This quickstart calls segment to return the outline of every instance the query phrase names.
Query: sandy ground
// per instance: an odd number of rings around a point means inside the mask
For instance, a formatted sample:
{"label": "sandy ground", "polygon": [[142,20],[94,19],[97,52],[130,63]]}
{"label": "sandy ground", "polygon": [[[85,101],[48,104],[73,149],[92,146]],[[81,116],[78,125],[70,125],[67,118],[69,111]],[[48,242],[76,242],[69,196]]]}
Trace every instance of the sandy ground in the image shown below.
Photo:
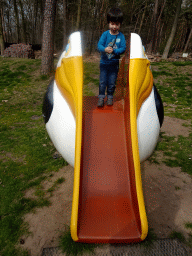
{"label": "sandy ground", "polygon": [[[171,168],[163,164],[153,164],[147,161],[141,164],[144,195],[148,219],[149,227],[153,229],[158,238],[167,238],[172,231],[182,232],[187,238],[189,231],[184,225],[187,222],[192,222],[192,179],[190,175],[183,173],[179,167]],[[42,184],[45,190],[52,186],[54,181],[61,177],[65,177],[65,182],[59,185],[57,189],[53,193],[52,197],[50,198],[51,206],[38,209],[33,213],[30,213],[25,216],[25,220],[29,225],[30,235],[25,237],[20,237],[24,240],[24,244],[19,246],[23,248],[27,248],[31,256],[40,256],[42,252],[43,248],[59,246],[58,245],[59,236],[65,231],[65,225],[70,225],[70,220],[73,184],[73,169],[70,165],[63,168],[47,181]],[[178,135],[188,136],[190,129],[181,125],[187,121],[185,121],[169,117],[165,117],[164,123],[161,129],[162,132],[164,132],[169,136],[180,136]],[[26,197],[34,197],[34,190],[26,191]],[[104,248],[98,250],[105,250],[106,254],[110,247],[105,246]],[[181,189],[176,189],[177,186]]]}

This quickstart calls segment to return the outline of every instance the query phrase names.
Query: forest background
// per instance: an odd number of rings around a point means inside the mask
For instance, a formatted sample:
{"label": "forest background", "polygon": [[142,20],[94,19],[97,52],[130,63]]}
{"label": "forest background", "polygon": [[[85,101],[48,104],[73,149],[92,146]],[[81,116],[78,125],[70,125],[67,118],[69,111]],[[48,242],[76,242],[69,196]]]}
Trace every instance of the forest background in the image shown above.
{"label": "forest background", "polygon": [[[163,54],[162,58],[167,59],[168,53],[179,52],[188,52],[192,50],[192,1],[190,0],[92,0],[0,0],[0,46],[2,55],[6,43],[22,43],[35,45],[40,48],[44,46],[44,55],[53,55],[53,52],[59,52],[66,46],[69,35],[73,32],[78,30],[82,32],[83,44],[83,52],[91,54],[97,50],[97,43],[103,31],[108,30],[108,25],[106,19],[106,14],[110,7],[115,6],[119,7],[123,10],[124,16],[124,21],[121,30],[126,37],[132,32],[138,33],[141,37],[144,45],[148,53]],[[48,62],[53,62],[47,57]],[[49,41],[48,47],[45,46]]]}

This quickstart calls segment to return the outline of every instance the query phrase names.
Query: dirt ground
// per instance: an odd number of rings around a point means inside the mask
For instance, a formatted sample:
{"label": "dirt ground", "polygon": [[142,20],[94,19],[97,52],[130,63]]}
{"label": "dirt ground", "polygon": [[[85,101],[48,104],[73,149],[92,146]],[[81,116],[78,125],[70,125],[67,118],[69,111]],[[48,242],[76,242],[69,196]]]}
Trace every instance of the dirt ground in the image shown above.
{"label": "dirt ground", "polygon": [[[182,232],[187,238],[189,232],[184,225],[187,222],[192,222],[192,179],[190,175],[183,173],[179,167],[171,168],[163,164],[157,165],[159,164],[150,163],[148,160],[141,164],[143,187],[145,201],[149,227],[153,229],[158,238],[167,238],[172,231]],[[56,172],[48,181],[46,181],[42,184],[45,190],[49,188],[53,183],[56,180],[61,177],[65,177],[65,182],[59,185],[57,189],[53,193],[52,197],[50,198],[51,206],[38,209],[34,212],[26,215],[25,220],[29,225],[30,235],[25,237],[20,237],[24,240],[24,244],[20,245],[23,248],[27,248],[31,256],[40,256],[43,248],[50,247],[54,247],[58,246],[59,236],[65,231],[65,225],[70,225],[70,220],[73,185],[73,168],[69,165]],[[180,135],[187,136],[190,131],[188,127],[181,126],[185,121],[169,117],[165,117],[164,124],[160,130],[170,136],[176,136]],[[33,190],[26,191],[26,197],[34,197]],[[177,186],[181,189],[176,189]]]}

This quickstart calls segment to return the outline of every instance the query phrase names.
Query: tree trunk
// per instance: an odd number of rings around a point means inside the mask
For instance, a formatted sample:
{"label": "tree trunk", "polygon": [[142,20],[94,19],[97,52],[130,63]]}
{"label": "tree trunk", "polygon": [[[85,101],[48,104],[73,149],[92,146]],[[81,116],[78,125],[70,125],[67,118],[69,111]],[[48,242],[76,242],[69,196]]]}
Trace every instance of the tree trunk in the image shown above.
{"label": "tree trunk", "polygon": [[94,35],[94,33],[96,29],[97,24],[96,21],[98,10],[98,5],[99,5],[96,1],[95,6],[95,13],[92,24],[91,32],[91,36],[90,49],[89,53],[91,54],[93,49]]}
{"label": "tree trunk", "polygon": [[135,24],[134,31],[133,31],[135,34],[137,26],[139,19],[139,14],[138,12],[137,19],[137,20]]}
{"label": "tree trunk", "polygon": [[20,36],[19,25],[19,21],[18,12],[16,0],[13,1],[14,6],[15,18],[16,24],[17,38],[17,43],[21,42],[20,41]]}
{"label": "tree trunk", "polygon": [[76,26],[76,30],[77,32],[80,28],[81,16],[82,4],[82,0],[79,0],[78,7],[77,17]]}
{"label": "tree trunk", "polygon": [[192,36],[192,29],[191,27],[190,33],[188,38],[183,52],[186,53],[190,40]]}
{"label": "tree trunk", "polygon": [[158,0],[155,0],[155,4],[153,16],[152,28],[152,32],[151,41],[149,45],[148,52],[151,53],[153,52],[154,48],[155,39],[156,33],[156,26],[157,20],[158,4]]}
{"label": "tree trunk", "polygon": [[2,12],[2,8],[0,5],[0,46],[1,52],[0,52],[2,56],[5,48],[4,40],[3,31],[2,20],[2,16],[3,10]]}
{"label": "tree trunk", "polygon": [[183,24],[180,25],[179,31],[181,31],[178,36],[178,39],[176,41],[176,46],[174,48],[174,54],[178,49],[179,47],[180,49],[181,42],[183,38],[184,32],[185,32],[184,29],[185,31],[184,27],[186,26],[184,22]]}
{"label": "tree trunk", "polygon": [[156,33],[155,40],[153,46],[153,52],[157,53],[158,49],[158,41],[160,40],[159,33],[160,35],[161,25],[160,23],[157,23],[156,28]]}
{"label": "tree trunk", "polygon": [[164,7],[165,9],[166,0],[164,0],[164,2],[159,15],[157,22],[157,27],[159,24],[163,13]]}
{"label": "tree trunk", "polygon": [[[10,23],[11,23],[10,20],[10,15],[9,10],[6,11],[7,19],[7,27],[6,25],[7,32],[6,41],[8,42],[12,41],[10,42],[13,42],[12,37],[13,37],[12,34],[13,34],[12,31],[12,27]],[[8,4],[10,7],[10,0]]]}
{"label": "tree trunk", "polygon": [[63,0],[63,32],[64,36],[63,40],[64,48],[66,47],[67,43],[67,6],[66,1],[68,0]]}
{"label": "tree trunk", "polygon": [[36,40],[36,35],[37,21],[38,7],[38,0],[34,0],[34,4],[33,6],[34,10],[33,17],[33,22],[34,24],[32,32],[32,43],[35,44]]}
{"label": "tree trunk", "polygon": [[135,0],[133,0],[131,11],[130,13],[131,13],[130,23],[132,23],[133,15],[134,11],[133,13],[134,5]]}
{"label": "tree trunk", "polygon": [[159,47],[161,44],[163,31],[164,23],[161,25],[160,31],[159,38],[157,46],[157,49],[159,49]]}
{"label": "tree trunk", "polygon": [[163,59],[167,59],[167,58],[172,42],[175,35],[176,30],[178,21],[181,8],[182,0],[178,0],[178,2],[177,6],[174,20],[171,32],[168,40],[163,53],[162,58]]}
{"label": "tree trunk", "polygon": [[142,26],[143,24],[144,19],[147,5],[147,1],[146,1],[144,9],[141,20],[139,29],[138,33],[140,36]]}
{"label": "tree trunk", "polygon": [[44,17],[43,33],[42,46],[42,53],[41,72],[42,74],[46,74],[47,75],[54,71],[54,66],[53,59],[54,47],[54,25],[55,21],[56,5],[57,0],[46,0],[45,4]]}
{"label": "tree trunk", "polygon": [[27,44],[26,29],[26,23],[23,10],[23,5],[21,1],[22,0],[19,0],[20,9],[21,9],[22,22],[23,36],[23,40],[25,44]]}

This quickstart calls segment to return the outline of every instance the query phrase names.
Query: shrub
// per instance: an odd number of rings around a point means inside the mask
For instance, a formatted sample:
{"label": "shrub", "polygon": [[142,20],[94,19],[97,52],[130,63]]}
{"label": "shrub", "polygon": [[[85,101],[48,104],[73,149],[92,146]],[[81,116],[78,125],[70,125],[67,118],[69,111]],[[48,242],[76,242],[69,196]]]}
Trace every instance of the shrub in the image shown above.
{"label": "shrub", "polygon": [[34,59],[35,57],[34,52],[31,45],[27,44],[19,43],[21,44],[13,44],[9,47],[5,49],[3,54],[5,58],[6,57],[12,57],[25,58],[29,58]]}

